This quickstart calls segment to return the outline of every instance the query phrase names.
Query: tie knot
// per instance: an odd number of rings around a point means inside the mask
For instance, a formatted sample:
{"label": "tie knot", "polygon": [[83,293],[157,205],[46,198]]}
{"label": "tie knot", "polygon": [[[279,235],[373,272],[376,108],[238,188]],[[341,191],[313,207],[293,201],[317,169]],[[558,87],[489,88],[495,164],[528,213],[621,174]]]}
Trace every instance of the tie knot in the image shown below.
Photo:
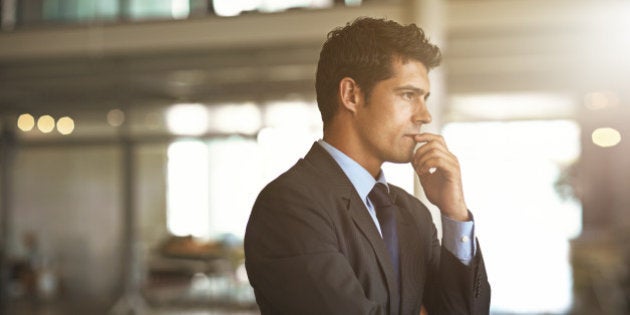
{"label": "tie knot", "polygon": [[377,207],[386,207],[392,205],[392,202],[388,193],[387,188],[383,183],[376,183],[372,190],[368,195],[373,204]]}

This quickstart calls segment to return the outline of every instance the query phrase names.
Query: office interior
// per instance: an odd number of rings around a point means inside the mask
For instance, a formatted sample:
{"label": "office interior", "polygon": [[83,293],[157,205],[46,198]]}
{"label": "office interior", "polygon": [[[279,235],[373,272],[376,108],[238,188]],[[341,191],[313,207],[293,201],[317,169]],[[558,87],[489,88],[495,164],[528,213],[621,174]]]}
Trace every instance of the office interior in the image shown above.
{"label": "office interior", "polygon": [[[443,64],[431,72],[432,96],[429,105],[435,121],[426,130],[441,133],[461,163],[467,205],[472,209],[492,288],[491,314],[630,314],[630,190],[630,2],[621,0],[310,0],[161,0],[3,0],[0,13],[0,314],[259,314],[247,279],[242,244],[245,225],[256,195],[264,185],[296,162],[323,133],[313,87],[318,54],[328,31],[360,16],[383,17],[420,26],[443,51]],[[423,199],[422,191],[410,166],[389,164],[383,166],[389,180]]]}

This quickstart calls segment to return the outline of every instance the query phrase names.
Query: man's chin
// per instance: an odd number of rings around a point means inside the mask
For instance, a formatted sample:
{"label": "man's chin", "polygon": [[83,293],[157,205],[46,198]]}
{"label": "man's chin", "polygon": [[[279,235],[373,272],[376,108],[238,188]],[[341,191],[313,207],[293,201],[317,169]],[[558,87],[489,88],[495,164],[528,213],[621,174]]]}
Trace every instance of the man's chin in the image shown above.
{"label": "man's chin", "polygon": [[396,163],[402,164],[409,163],[413,160],[413,155],[414,157],[413,151],[408,154],[403,156],[403,155],[395,157],[394,157],[387,162]]}

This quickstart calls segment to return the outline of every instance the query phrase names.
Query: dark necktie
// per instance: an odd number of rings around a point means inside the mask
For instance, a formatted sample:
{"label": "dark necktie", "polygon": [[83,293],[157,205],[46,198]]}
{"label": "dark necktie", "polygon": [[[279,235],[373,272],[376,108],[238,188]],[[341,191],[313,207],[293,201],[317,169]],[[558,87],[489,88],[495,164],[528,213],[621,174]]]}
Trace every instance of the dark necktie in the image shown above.
{"label": "dark necktie", "polygon": [[375,209],[376,213],[381,229],[383,239],[390,255],[396,277],[397,282],[400,282],[399,263],[399,255],[398,238],[396,224],[396,216],[397,206],[394,205],[387,191],[387,187],[381,183],[377,183],[371,191],[368,196],[373,204]]}

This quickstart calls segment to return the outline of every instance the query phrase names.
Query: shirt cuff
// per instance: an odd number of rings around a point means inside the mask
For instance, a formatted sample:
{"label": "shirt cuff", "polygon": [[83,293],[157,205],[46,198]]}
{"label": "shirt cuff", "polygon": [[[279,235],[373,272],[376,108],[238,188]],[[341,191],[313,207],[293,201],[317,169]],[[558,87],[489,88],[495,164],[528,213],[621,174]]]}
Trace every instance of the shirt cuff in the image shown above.
{"label": "shirt cuff", "polygon": [[476,251],[474,224],[474,219],[472,214],[469,210],[470,221],[456,221],[444,215],[441,216],[442,220],[443,235],[442,242],[443,246],[450,252],[456,256],[462,263],[468,266],[471,263]]}

